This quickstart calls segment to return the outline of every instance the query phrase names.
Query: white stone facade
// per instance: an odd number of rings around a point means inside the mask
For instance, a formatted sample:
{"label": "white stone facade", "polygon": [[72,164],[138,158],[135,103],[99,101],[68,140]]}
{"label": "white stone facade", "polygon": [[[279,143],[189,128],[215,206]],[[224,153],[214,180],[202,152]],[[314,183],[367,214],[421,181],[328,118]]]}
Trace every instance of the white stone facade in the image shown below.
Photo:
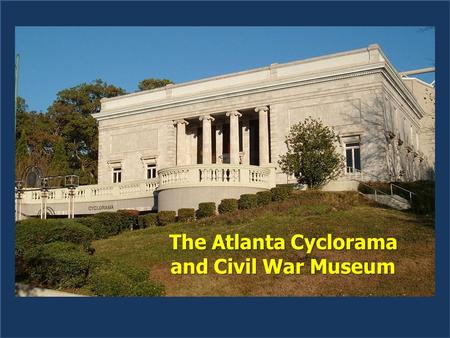
{"label": "white stone facade", "polygon": [[[268,67],[131,94],[103,100],[101,112],[95,115],[99,122],[99,184],[111,183],[113,166],[122,167],[123,182],[146,178],[146,160],[154,159],[159,169],[176,166],[215,163],[248,164],[277,167],[278,156],[286,152],[284,140],[291,126],[309,116],[320,119],[339,133],[343,154],[347,142],[360,143],[361,169],[367,179],[388,180],[410,180],[423,178],[420,160],[427,156],[434,163],[434,156],[431,152],[429,133],[426,138],[422,132],[425,110],[387,59],[377,45],[372,45],[367,48],[284,64],[274,64]],[[286,183],[288,178],[277,169],[277,183]],[[222,151],[224,138],[229,146],[228,154]],[[223,127],[229,135],[223,135]]]}
{"label": "white stone facade", "polygon": [[[415,79],[402,78],[376,44],[366,48],[284,64],[273,64],[267,67],[150,90],[102,100],[101,111],[93,116],[98,120],[99,134],[98,184],[114,191],[115,184],[125,187],[110,198],[128,193],[127,184],[148,180],[155,189],[152,208],[176,210],[180,207],[197,207],[199,202],[213,200],[217,203],[223,198],[236,197],[243,193],[268,189],[276,184],[292,182],[278,167],[279,156],[286,152],[285,138],[291,126],[310,116],[321,120],[339,135],[338,149],[348,159],[341,178],[324,188],[329,190],[356,189],[355,179],[369,181],[408,181],[432,178],[434,171],[434,87]],[[147,192],[136,192],[139,196]]]}

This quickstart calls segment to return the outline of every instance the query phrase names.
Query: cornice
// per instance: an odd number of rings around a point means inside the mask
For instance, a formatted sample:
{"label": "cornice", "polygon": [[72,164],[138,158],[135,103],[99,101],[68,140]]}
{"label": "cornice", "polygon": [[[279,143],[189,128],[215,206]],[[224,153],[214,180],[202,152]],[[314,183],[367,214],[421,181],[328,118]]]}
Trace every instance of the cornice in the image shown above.
{"label": "cornice", "polygon": [[[412,109],[419,119],[423,117],[425,114],[424,110],[420,106],[415,98],[406,86],[398,73],[395,69],[390,63],[386,60],[383,74],[384,74],[386,78],[397,91],[400,95],[405,101],[411,109]],[[394,85],[395,82],[395,87]]]}
{"label": "cornice", "polygon": [[379,73],[383,74],[385,78],[416,115],[419,119],[423,117],[425,113],[399,77],[388,63],[383,62],[367,65],[343,72],[335,72],[319,76],[314,76],[298,78],[253,85],[249,85],[229,91],[224,91],[200,95],[168,100],[167,99],[115,111],[111,111],[101,112],[93,115],[98,121],[102,120],[133,115],[160,110],[213,101],[222,99],[231,98],[247,95],[256,94],[283,89],[288,89],[294,87],[326,82],[355,77]]}
{"label": "cornice", "polygon": [[101,120],[138,114],[144,112],[149,112],[164,109],[168,109],[186,105],[195,104],[228,98],[232,98],[252,94],[263,93],[265,92],[319,83],[378,73],[382,70],[385,64],[384,62],[380,62],[356,67],[350,70],[342,71],[335,71],[325,74],[317,76],[306,76],[294,79],[290,78],[286,79],[273,81],[272,83],[259,83],[251,85],[246,85],[241,88],[235,88],[231,90],[209,93],[195,96],[191,96],[167,100],[169,99],[152,102],[137,106],[131,106],[130,108],[100,112],[92,115],[98,120]]}

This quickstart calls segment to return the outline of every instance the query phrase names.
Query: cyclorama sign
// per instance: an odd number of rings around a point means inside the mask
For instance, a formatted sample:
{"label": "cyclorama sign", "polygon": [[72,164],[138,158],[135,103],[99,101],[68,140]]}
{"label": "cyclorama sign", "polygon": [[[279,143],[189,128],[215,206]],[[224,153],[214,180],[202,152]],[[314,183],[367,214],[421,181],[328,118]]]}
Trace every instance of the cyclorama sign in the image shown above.
{"label": "cyclorama sign", "polygon": [[106,210],[110,210],[114,209],[114,207],[111,203],[111,205],[103,205],[89,206],[88,209],[90,211],[95,211]]}

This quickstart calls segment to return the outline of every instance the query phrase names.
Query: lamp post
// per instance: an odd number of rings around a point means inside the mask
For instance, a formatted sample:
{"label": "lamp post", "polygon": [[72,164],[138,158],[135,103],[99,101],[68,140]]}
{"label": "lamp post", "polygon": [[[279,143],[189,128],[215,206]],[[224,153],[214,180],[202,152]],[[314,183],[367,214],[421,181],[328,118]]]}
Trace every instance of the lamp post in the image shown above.
{"label": "lamp post", "polygon": [[47,207],[48,187],[48,180],[47,178],[43,178],[41,181],[41,209],[40,218],[42,219],[46,219],[47,217]]}
{"label": "lamp post", "polygon": [[75,195],[75,191],[76,189],[79,185],[79,176],[75,175],[69,175],[65,176],[65,187],[68,188],[69,192],[68,218],[70,219],[74,219],[75,209],[75,199],[74,201]]}
{"label": "lamp post", "polygon": [[22,204],[23,186],[23,182],[21,181],[16,181],[15,183],[16,211],[16,215],[15,217],[16,221],[20,221],[21,220],[22,210]]}

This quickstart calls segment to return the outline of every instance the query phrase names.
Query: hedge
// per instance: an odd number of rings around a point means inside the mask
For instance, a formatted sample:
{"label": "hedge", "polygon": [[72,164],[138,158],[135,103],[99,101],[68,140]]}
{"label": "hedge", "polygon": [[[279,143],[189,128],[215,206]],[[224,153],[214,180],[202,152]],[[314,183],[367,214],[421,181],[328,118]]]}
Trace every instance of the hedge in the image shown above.
{"label": "hedge", "polygon": [[29,219],[18,222],[16,228],[16,250],[23,251],[36,245],[45,244],[53,242],[68,242],[81,245],[86,249],[90,247],[91,241],[94,237],[94,231],[84,225],[69,219],[50,219],[46,220],[36,219]]}
{"label": "hedge", "polygon": [[275,201],[282,201],[287,199],[290,195],[292,191],[290,188],[283,186],[279,186],[275,187],[270,190],[272,194],[272,200]]}
{"label": "hedge", "polygon": [[412,196],[411,211],[418,214],[435,214],[435,187],[434,182],[430,181],[415,181],[417,182],[404,183],[402,182],[402,186],[411,191],[416,192]]}
{"label": "hedge", "polygon": [[129,295],[132,288],[132,281],[125,274],[115,271],[101,270],[93,273],[90,277],[89,284],[90,288],[96,295],[101,296],[125,296]]}
{"label": "hedge", "polygon": [[170,223],[174,223],[176,220],[176,212],[174,211],[160,211],[159,213],[158,211],[157,218],[158,224],[159,226],[163,226],[168,224]]}
{"label": "hedge", "polygon": [[117,227],[111,225],[107,223],[104,223],[101,219],[94,217],[84,217],[77,219],[77,223],[78,222],[86,226],[91,229],[94,233],[94,238],[97,239],[104,239],[117,234],[118,232]]}
{"label": "hedge", "polygon": [[263,206],[269,204],[272,200],[272,192],[270,191],[261,191],[256,193],[257,199],[257,205],[259,206]]}
{"label": "hedge", "polygon": [[256,208],[258,204],[257,203],[257,195],[255,194],[244,194],[240,196],[240,198],[238,204],[239,209],[247,209]]}
{"label": "hedge", "polygon": [[139,211],[130,209],[131,210],[125,209],[123,210],[119,210],[116,212],[121,213],[124,217],[124,221],[126,221],[127,222],[129,226],[127,228],[132,230],[138,227],[138,221]]}
{"label": "hedge", "polygon": [[196,217],[199,218],[203,218],[213,216],[215,215],[216,207],[215,203],[213,202],[201,202],[203,203],[199,203],[199,207],[197,211],[196,212]]}
{"label": "hedge", "polygon": [[138,227],[141,229],[153,226],[157,226],[158,224],[158,219],[157,221],[158,214],[156,213],[149,213],[147,214],[138,216]]}
{"label": "hedge", "polygon": [[129,221],[127,216],[121,213],[115,212],[103,212],[92,215],[94,216],[91,216],[99,220],[104,226],[110,228],[106,232],[111,236],[119,233],[123,230],[129,228]]}
{"label": "hedge", "polygon": [[218,208],[219,213],[221,214],[230,212],[234,211],[238,209],[238,200],[236,199],[231,198],[229,199],[223,199],[219,205]]}
{"label": "hedge", "polygon": [[365,184],[359,183],[358,186],[358,191],[364,194],[374,194],[374,189],[371,188]]}
{"label": "hedge", "polygon": [[195,209],[193,208],[180,208],[182,209],[178,209],[178,221],[181,222],[187,222],[195,220]]}
{"label": "hedge", "polygon": [[105,268],[96,270],[92,273],[89,279],[89,287],[97,296],[157,296],[164,295],[164,288],[161,284],[152,282],[147,279],[149,275],[145,271],[133,268],[121,268],[120,266],[116,266],[106,270]]}
{"label": "hedge", "polygon": [[57,242],[50,243],[36,246],[26,251],[22,257],[29,271],[31,280],[43,286],[63,288],[72,287],[81,287],[86,283],[92,258],[77,245],[72,243]]}

